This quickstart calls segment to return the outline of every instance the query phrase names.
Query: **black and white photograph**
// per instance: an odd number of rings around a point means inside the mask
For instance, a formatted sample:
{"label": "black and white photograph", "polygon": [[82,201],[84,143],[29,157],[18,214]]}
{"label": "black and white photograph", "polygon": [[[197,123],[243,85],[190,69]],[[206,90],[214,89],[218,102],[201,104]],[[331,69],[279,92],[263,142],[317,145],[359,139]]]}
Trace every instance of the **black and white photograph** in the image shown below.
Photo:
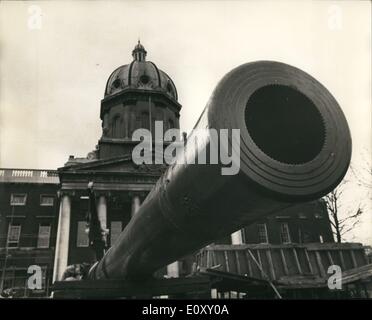
{"label": "black and white photograph", "polygon": [[170,318],[207,315],[232,316],[233,301],[264,300],[372,300],[372,186],[371,1],[357,1],[160,0],[148,1],[0,1],[0,301],[21,300],[122,300],[121,304],[139,303],[135,312],[140,319]]}

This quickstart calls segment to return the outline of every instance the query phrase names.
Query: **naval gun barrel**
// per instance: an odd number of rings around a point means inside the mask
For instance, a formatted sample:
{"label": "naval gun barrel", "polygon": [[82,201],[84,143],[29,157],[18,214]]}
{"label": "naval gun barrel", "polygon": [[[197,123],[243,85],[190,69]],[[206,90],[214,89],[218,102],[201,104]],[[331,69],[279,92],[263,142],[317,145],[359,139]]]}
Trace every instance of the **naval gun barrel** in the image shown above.
{"label": "naval gun barrel", "polygon": [[227,146],[220,143],[218,147],[240,157],[233,162],[239,167],[237,174],[222,174],[221,170],[227,166],[219,159],[217,164],[174,164],[169,166],[147,197],[138,211],[103,258],[90,269],[89,279],[129,279],[149,277],[160,268],[202,247],[266,216],[302,202],[320,198],[336,187],[343,178],[349,166],[351,155],[351,138],[347,122],[341,109],[331,93],[313,77],[301,70],[286,64],[270,61],[259,61],[241,65],[226,74],[216,87],[207,105],[187,141],[184,151],[185,158],[190,158],[206,150],[207,158],[212,158],[210,148],[213,142],[210,136],[204,135],[196,147],[193,137],[198,128],[229,129],[240,129],[238,146],[233,135],[229,135]]}

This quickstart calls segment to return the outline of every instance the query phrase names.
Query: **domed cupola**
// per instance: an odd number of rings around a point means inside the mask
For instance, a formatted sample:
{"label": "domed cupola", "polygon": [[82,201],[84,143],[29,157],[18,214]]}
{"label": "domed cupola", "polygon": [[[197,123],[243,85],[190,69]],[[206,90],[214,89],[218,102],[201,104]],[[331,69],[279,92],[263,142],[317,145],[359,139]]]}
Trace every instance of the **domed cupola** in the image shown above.
{"label": "domed cupola", "polygon": [[139,40],[132,53],[132,55],[134,60],[129,64],[121,66],[115,70],[108,79],[105,91],[105,97],[116,94],[122,90],[131,89],[139,89],[157,91],[164,93],[174,100],[178,101],[177,90],[172,80],[165,72],[161,70],[151,61],[146,61],[147,52]]}
{"label": "domed cupola", "polygon": [[101,102],[101,108],[100,117],[102,121],[102,136],[99,141],[98,152],[98,159],[104,159],[121,156],[125,154],[130,154],[136,142],[132,140],[133,132],[138,129],[146,129],[151,132],[154,140],[156,120],[163,123],[163,131],[173,128],[179,128],[179,121],[181,106],[178,102],[177,90],[172,80],[165,72],[161,70],[152,62],[146,60],[147,52],[142,44],[138,41],[132,53],[133,61],[129,64],[121,66],[112,72],[107,81],[104,97]]}

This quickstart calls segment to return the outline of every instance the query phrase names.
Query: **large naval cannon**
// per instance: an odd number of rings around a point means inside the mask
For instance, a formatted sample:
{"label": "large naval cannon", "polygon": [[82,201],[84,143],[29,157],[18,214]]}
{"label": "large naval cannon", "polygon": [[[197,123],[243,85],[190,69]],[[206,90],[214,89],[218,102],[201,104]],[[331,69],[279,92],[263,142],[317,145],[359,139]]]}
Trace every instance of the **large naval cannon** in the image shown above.
{"label": "large naval cannon", "polygon": [[[228,129],[230,133],[226,143],[219,142],[219,150],[228,150],[231,156],[235,155],[232,165],[238,167],[237,174],[223,174],[224,162],[219,158],[216,164],[172,164],[164,173],[145,200],[139,210],[103,258],[92,267],[88,279],[141,279],[149,277],[158,269],[265,216],[301,202],[319,198],[328,193],[340,183],[348,168],[351,155],[351,138],[346,120],[337,102],[326,88],[310,75],[294,67],[282,63],[267,61],[260,61],[242,65],[232,70],[219,82],[185,146],[183,157],[189,159],[205,152],[207,161],[212,159],[210,147],[216,143],[212,137],[204,134],[196,146],[193,137],[199,129]],[[240,129],[240,137],[231,135],[231,129]]]}

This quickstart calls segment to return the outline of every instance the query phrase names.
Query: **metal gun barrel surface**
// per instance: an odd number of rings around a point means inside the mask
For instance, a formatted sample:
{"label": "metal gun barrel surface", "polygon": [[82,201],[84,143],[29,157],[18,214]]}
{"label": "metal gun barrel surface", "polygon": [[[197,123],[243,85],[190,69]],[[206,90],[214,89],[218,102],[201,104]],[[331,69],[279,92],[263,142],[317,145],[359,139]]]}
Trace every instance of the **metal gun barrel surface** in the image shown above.
{"label": "metal gun barrel surface", "polygon": [[[316,199],[326,194],[339,184],[348,169],[351,155],[351,138],[346,120],[337,102],[325,87],[308,74],[292,66],[272,61],[259,61],[242,65],[229,72],[217,85],[195,128],[240,129],[240,146],[238,150],[230,138],[228,143],[233,152],[240,152],[239,164],[240,169],[237,175],[221,175],[221,168],[227,167],[221,163],[208,165],[196,164],[173,164],[164,173],[116,242],[99,262],[92,267],[89,274],[90,279],[125,278],[138,278],[150,276],[156,270],[271,213],[279,211],[300,202]],[[186,158],[203,151],[209,156],[211,140],[208,136],[203,138],[204,143],[195,147],[192,143],[193,130],[184,149]]]}

